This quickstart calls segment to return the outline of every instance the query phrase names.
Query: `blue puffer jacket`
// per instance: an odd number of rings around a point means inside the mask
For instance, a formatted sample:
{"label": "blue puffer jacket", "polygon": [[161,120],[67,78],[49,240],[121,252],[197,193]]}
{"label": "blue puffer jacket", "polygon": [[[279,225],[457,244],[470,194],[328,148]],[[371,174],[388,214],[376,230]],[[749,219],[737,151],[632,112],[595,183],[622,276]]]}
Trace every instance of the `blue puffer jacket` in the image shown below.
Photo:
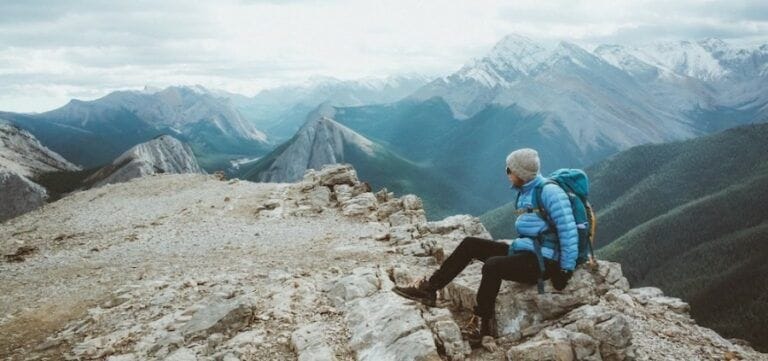
{"label": "blue puffer jacket", "polygon": [[[542,247],[542,253],[543,257],[554,260],[560,259],[560,267],[565,270],[574,271],[578,254],[578,233],[568,196],[560,187],[554,184],[548,184],[543,187],[541,196],[542,206],[546,209],[556,226],[559,239],[559,250],[548,247]],[[509,254],[524,251],[534,252],[533,239],[524,236],[534,236],[549,228],[547,224],[537,213],[525,213],[517,217],[515,225],[519,238],[515,239],[510,246]],[[540,173],[537,177],[523,185],[522,188],[515,187],[516,191],[521,192],[517,205],[517,209],[523,209],[533,205],[535,195],[534,188],[547,180]]]}

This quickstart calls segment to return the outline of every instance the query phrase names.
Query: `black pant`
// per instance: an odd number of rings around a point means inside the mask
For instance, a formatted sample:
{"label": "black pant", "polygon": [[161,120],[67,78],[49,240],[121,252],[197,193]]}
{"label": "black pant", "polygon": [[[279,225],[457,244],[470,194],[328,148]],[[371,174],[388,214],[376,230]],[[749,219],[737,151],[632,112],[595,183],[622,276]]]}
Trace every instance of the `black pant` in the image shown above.
{"label": "black pant", "polygon": [[[481,317],[488,317],[493,314],[495,306],[495,300],[500,288],[502,279],[529,284],[536,284],[540,274],[536,254],[529,252],[522,252],[512,255],[508,255],[508,244],[474,237],[466,237],[449,257],[445,260],[441,266],[429,279],[430,286],[436,290],[443,288],[455,278],[474,258],[483,262],[481,283],[477,293],[477,306],[473,313]],[[556,263],[547,259],[544,279],[548,279]]]}

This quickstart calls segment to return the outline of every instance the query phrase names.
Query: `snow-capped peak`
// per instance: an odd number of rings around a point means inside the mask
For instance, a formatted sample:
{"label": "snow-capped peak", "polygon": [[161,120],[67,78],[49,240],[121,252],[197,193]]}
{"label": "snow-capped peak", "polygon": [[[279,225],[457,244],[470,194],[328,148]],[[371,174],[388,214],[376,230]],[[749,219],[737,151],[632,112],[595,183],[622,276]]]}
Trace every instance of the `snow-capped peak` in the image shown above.
{"label": "snow-capped peak", "polygon": [[595,56],[576,44],[565,41],[561,41],[548,57],[546,63],[551,65],[560,61],[565,60],[569,61],[581,67],[586,67],[585,62],[589,62],[595,58]]}
{"label": "snow-capped peak", "polygon": [[722,52],[726,52],[731,49],[729,45],[720,39],[716,38],[709,37],[702,40],[698,41],[698,45],[702,47],[711,53]]}
{"label": "snow-capped peak", "polygon": [[[667,69],[677,74],[705,80],[715,80],[724,77],[729,73],[713,55],[710,51],[700,44],[688,41],[680,41],[678,42],[669,42],[657,43],[650,46],[639,49],[633,54],[637,57],[645,62],[663,69]],[[715,46],[716,42],[704,42],[708,46]]]}

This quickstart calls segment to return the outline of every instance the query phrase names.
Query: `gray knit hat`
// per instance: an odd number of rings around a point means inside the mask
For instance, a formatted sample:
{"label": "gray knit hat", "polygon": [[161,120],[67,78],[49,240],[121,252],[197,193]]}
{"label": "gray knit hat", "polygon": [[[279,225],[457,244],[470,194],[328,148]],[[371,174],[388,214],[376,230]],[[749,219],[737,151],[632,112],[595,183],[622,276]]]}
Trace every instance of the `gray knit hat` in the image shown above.
{"label": "gray knit hat", "polygon": [[536,150],[528,148],[522,148],[514,151],[507,156],[506,161],[507,168],[518,177],[527,182],[536,177],[539,171],[540,165],[540,160]]}

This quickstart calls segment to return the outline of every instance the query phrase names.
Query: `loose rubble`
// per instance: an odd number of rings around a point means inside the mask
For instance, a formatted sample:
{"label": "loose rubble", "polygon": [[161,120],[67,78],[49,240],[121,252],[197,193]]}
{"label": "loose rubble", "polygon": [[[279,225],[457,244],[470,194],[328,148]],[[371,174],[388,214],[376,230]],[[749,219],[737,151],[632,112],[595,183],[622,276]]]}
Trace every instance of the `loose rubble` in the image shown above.
{"label": "loose rubble", "polygon": [[[473,308],[482,265],[475,262],[441,292],[438,307],[431,308],[395,295],[391,289],[429,275],[466,236],[491,238],[477,218],[463,215],[428,222],[420,199],[412,194],[398,197],[384,189],[374,191],[346,164],[308,171],[301,182],[290,184],[260,184],[238,181],[221,182],[213,175],[173,175],[157,176],[71,195],[36,212],[14,219],[0,227],[3,254],[10,255],[25,246],[37,251],[24,254],[24,262],[0,262],[0,332],[6,335],[21,329],[20,336],[2,341],[0,351],[7,359],[206,360],[521,360],[588,360],[731,359],[768,360],[768,356],[696,325],[689,315],[689,305],[654,288],[631,289],[618,264],[600,260],[596,269],[579,266],[567,288],[558,292],[547,283],[546,294],[540,296],[533,286],[504,281],[497,302],[498,350],[471,349],[459,330]],[[44,310],[59,317],[41,325],[42,334],[22,328]],[[137,209],[144,205],[141,214],[125,214],[123,210]]]}

